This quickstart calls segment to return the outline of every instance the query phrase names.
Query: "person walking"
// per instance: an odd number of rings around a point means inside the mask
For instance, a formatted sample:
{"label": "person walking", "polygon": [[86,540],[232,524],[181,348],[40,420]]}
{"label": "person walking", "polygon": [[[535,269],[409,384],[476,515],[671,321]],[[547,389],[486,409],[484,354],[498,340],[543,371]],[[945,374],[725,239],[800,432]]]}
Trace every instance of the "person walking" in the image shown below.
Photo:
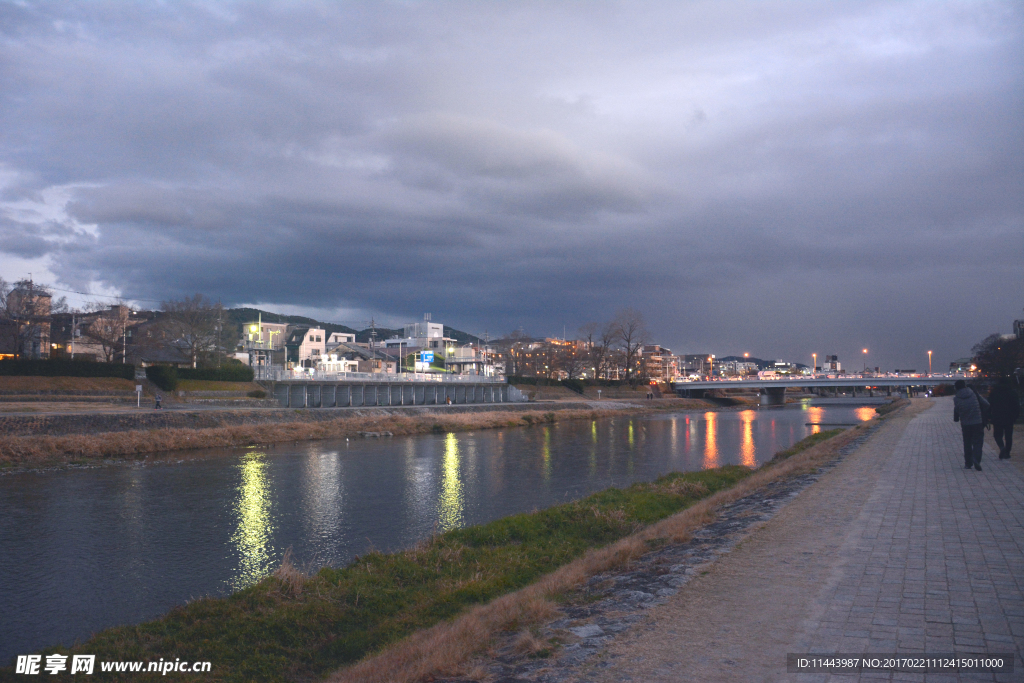
{"label": "person walking", "polygon": [[988,398],[991,408],[991,418],[994,438],[1000,450],[999,459],[1009,459],[1012,447],[1014,423],[1020,414],[1020,406],[1019,397],[1013,387],[1009,377],[1003,377],[991,391]]}
{"label": "person walking", "polygon": [[954,385],[956,391],[954,397],[954,421],[959,421],[961,425],[964,449],[965,469],[973,468],[978,471],[982,470],[981,464],[982,452],[984,441],[984,429],[983,412],[989,409],[989,403],[972,389],[968,388],[964,380],[957,380]]}

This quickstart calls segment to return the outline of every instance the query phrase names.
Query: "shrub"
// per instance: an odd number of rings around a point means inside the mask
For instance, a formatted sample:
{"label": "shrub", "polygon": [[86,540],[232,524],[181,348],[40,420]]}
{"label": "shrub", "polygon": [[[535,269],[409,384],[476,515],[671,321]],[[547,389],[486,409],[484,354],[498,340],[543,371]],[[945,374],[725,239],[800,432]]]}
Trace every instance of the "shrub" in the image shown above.
{"label": "shrub", "polygon": [[160,365],[146,367],[146,373],[147,379],[157,386],[165,391],[174,391],[177,387],[179,379],[176,368],[172,366]]}
{"label": "shrub", "polygon": [[252,398],[261,399],[266,398],[267,394],[264,390],[254,390],[247,393],[247,396]]}
{"label": "shrub", "polygon": [[0,375],[9,376],[43,376],[96,377],[116,377],[128,379],[134,379],[136,367],[132,364],[112,363],[101,363],[89,361],[55,360],[21,360],[7,359],[0,361]]}

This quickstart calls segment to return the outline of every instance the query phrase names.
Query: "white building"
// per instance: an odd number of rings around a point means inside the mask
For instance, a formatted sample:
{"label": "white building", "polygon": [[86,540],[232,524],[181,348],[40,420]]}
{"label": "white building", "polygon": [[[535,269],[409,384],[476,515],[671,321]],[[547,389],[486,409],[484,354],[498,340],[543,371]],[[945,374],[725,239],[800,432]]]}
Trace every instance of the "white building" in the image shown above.
{"label": "white building", "polygon": [[286,343],[287,353],[287,361],[295,367],[315,368],[323,359],[326,352],[326,335],[325,330],[318,328],[309,328],[300,327],[293,329]]}
{"label": "white building", "polygon": [[384,341],[384,346],[389,349],[403,347],[409,349],[418,349],[433,350],[443,354],[450,347],[454,346],[456,342],[454,338],[445,337],[443,331],[443,324],[430,322],[430,314],[425,314],[424,321],[406,324],[403,328],[403,337],[395,337]]}

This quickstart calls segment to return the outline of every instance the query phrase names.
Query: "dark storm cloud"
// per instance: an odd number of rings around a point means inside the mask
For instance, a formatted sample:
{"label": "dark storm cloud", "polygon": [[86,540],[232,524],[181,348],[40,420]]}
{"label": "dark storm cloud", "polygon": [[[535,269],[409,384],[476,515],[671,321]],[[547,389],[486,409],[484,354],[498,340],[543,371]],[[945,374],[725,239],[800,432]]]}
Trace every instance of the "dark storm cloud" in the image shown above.
{"label": "dark storm cloud", "polygon": [[907,365],[926,345],[952,358],[1020,312],[1024,253],[1022,210],[1022,12],[1013,2],[567,3],[0,3],[0,258],[45,259],[57,279],[159,300],[202,291],[225,302],[417,318],[424,309],[455,327],[500,333],[521,325],[534,334],[553,334],[631,305],[645,312],[658,340],[683,353],[694,349],[792,357],[877,347],[876,364]]}

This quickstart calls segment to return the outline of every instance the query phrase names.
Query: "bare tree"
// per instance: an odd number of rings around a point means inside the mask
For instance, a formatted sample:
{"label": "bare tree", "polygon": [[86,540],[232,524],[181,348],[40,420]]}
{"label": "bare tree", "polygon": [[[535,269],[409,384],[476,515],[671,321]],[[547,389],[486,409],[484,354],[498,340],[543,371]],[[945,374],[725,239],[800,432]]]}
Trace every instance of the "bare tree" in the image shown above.
{"label": "bare tree", "polygon": [[520,376],[525,370],[526,350],[529,338],[520,328],[509,333],[504,339],[495,341],[495,345],[504,358],[506,367],[506,376]]}
{"label": "bare tree", "polygon": [[641,351],[649,336],[643,314],[636,309],[626,308],[618,312],[613,323],[618,343],[624,354],[625,368],[625,379],[631,384],[635,384],[637,378],[641,358]]}
{"label": "bare tree", "polygon": [[88,302],[85,309],[93,314],[86,317],[79,328],[85,341],[99,347],[102,353],[105,362],[114,362],[118,359],[124,362],[127,333],[127,329],[132,323],[131,318],[133,311],[124,301],[120,300],[114,305],[108,305],[98,302]]}
{"label": "bare tree", "polygon": [[566,373],[568,379],[577,379],[581,377],[589,366],[589,356],[586,348],[576,342],[573,342],[561,347],[558,355],[557,364],[559,368]]}
{"label": "bare tree", "polygon": [[173,341],[191,362],[193,368],[198,367],[200,361],[214,355],[219,355],[220,340],[223,314],[223,307],[220,302],[214,303],[198,292],[192,297],[186,297],[180,300],[164,301],[162,306],[165,316],[164,324]]}

